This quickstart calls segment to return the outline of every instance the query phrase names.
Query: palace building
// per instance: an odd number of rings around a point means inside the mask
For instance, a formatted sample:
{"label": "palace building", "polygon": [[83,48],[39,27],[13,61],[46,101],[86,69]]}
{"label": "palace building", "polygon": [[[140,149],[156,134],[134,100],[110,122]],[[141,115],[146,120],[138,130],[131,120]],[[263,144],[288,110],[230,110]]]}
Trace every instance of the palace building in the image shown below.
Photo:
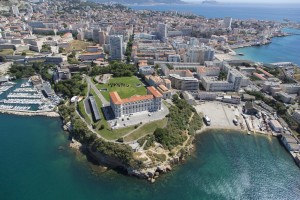
{"label": "palace building", "polygon": [[118,93],[116,92],[111,92],[110,95],[110,105],[116,118],[119,118],[130,114],[145,111],[153,112],[161,109],[162,97],[164,96],[157,90],[152,86],[149,87],[147,87],[147,95],[136,95],[128,98],[122,99],[120,97]]}

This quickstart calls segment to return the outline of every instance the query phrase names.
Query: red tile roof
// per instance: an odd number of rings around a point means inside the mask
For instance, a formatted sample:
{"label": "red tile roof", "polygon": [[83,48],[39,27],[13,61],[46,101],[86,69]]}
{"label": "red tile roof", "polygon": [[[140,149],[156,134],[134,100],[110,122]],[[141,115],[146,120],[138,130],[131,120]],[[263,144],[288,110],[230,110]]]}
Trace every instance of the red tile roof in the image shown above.
{"label": "red tile roof", "polygon": [[122,100],[117,92],[110,92],[109,96],[110,94],[110,98],[114,104],[122,104]]}
{"label": "red tile roof", "polygon": [[253,75],[262,80],[268,80],[265,78],[261,75],[257,73],[253,73]]}
{"label": "red tile roof", "polygon": [[163,97],[162,96],[162,94],[152,86],[148,87],[147,88],[147,89],[151,94],[157,98]]}
{"label": "red tile roof", "polygon": [[116,92],[111,92],[109,93],[111,101],[115,104],[122,104],[127,103],[141,101],[156,98],[162,97],[162,94],[152,86],[151,86],[147,88],[148,90],[151,94],[143,95],[136,95],[128,98],[122,99],[120,97],[118,93]]}
{"label": "red tile roof", "polygon": [[271,78],[272,77],[274,76],[261,68],[259,66],[257,69],[267,76]]}

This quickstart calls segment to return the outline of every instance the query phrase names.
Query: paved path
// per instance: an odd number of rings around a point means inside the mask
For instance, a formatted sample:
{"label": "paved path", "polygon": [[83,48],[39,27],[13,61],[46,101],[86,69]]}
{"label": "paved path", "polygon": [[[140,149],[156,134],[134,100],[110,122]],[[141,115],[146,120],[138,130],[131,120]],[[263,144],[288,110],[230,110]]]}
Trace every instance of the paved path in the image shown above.
{"label": "paved path", "polygon": [[92,89],[93,89],[101,101],[103,106],[103,107],[107,106],[111,105],[110,104],[104,97],[98,89],[91,79],[91,77],[87,76],[86,75],[86,79],[89,86],[90,84],[91,88]]}
{"label": "paved path", "polygon": [[[87,126],[90,131],[96,134],[97,137],[103,139],[105,141],[110,142],[117,143],[116,141],[112,140],[107,140],[107,139],[103,137],[94,130],[92,126],[88,124],[85,120],[79,113],[77,109],[76,109],[75,110],[76,113],[80,118]],[[77,108],[77,104],[76,103],[76,108]]]}

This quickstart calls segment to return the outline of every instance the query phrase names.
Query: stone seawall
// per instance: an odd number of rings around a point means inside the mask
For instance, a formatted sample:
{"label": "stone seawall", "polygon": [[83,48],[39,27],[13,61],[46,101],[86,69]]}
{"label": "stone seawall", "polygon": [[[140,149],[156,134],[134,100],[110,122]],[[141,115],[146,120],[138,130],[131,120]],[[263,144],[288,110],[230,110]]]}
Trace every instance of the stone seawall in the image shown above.
{"label": "stone seawall", "polygon": [[25,116],[38,116],[55,117],[60,117],[60,116],[57,112],[53,111],[22,111],[14,110],[4,109],[0,109],[0,113],[9,114]]}

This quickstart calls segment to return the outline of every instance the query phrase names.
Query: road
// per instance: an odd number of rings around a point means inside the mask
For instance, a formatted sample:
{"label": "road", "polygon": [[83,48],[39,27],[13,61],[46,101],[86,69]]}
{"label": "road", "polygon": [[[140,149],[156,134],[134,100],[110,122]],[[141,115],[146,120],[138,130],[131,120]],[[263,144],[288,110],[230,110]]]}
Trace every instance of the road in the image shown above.
{"label": "road", "polygon": [[107,106],[111,105],[110,104],[104,97],[98,89],[91,79],[91,77],[87,76],[86,75],[86,79],[88,84],[91,88],[92,89],[93,89],[101,101],[103,106],[103,107]]}

